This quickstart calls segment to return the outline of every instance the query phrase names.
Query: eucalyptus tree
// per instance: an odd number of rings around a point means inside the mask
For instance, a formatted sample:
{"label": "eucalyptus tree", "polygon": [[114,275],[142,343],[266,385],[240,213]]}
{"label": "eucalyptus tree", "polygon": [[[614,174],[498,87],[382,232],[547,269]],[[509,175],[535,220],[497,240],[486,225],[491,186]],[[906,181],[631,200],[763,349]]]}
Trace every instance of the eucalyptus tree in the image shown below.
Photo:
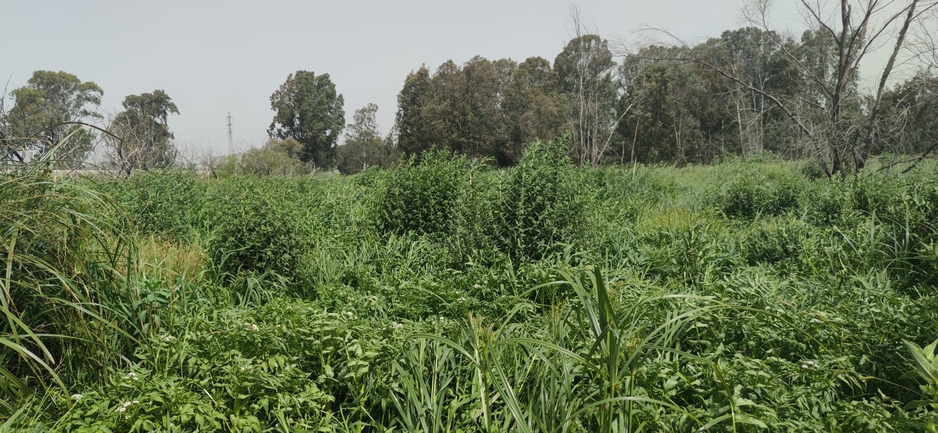
{"label": "eucalyptus tree", "polygon": [[83,82],[75,75],[61,71],[57,72],[41,70],[34,72],[26,85],[10,92],[15,104],[7,114],[3,127],[5,139],[2,150],[3,159],[12,162],[23,162],[43,156],[55,149],[54,162],[58,168],[73,168],[82,164],[93,146],[94,134],[76,122],[85,122],[100,119],[101,115],[96,112],[104,92],[95,82]]}
{"label": "eucalyptus tree", "polygon": [[612,76],[616,65],[608,46],[608,42],[595,34],[581,34],[581,28],[577,23],[575,37],[567,43],[564,49],[554,60],[554,69],[558,77],[561,92],[567,98],[569,109],[569,126],[573,133],[572,150],[579,164],[596,166],[601,163],[609,145],[615,122],[614,107],[616,96],[616,87]]}
{"label": "eucalyptus tree", "polygon": [[326,169],[334,166],[337,142],[345,126],[344,97],[336,92],[335,86],[328,74],[315,75],[312,71],[299,70],[294,74],[290,74],[285,82],[270,96],[271,108],[276,113],[268,130],[269,137],[281,139],[293,138],[303,145],[302,161],[312,164],[315,169]]}
{"label": "eucalyptus tree", "polygon": [[112,164],[128,177],[134,170],[149,170],[155,168],[168,167],[174,164],[178,153],[173,141],[174,135],[169,129],[168,118],[170,114],[179,114],[179,110],[171,98],[165,91],[159,89],[149,93],[143,93],[139,95],[127,95],[121,105],[125,108],[111,120],[105,141],[108,145],[107,154]]}
{"label": "eucalyptus tree", "polygon": [[[831,176],[862,168],[873,151],[877,125],[882,116],[882,104],[885,88],[903,52],[909,49],[909,37],[926,35],[938,2],[915,0],[890,1],[884,0],[842,0],[826,2],[801,0],[799,6],[803,15],[808,19],[809,29],[803,33],[799,44],[790,44],[791,38],[770,30],[769,20],[770,0],[750,0],[742,10],[748,21],[764,30],[786,64],[784,68],[798,72],[795,82],[801,85],[797,92],[781,92],[759,88],[748,81],[739,73],[700,56],[689,59],[713,70],[745,88],[762,96],[780,109],[802,135],[826,174]],[[877,75],[877,84],[868,98],[858,91],[859,68],[869,54],[879,47],[886,47],[889,56]]]}
{"label": "eucalyptus tree", "polygon": [[388,143],[381,135],[378,125],[376,115],[378,108],[377,104],[370,103],[354,112],[353,122],[346,127],[344,144],[338,147],[338,169],[343,174],[353,174],[364,170],[369,167],[377,167],[386,168],[393,162],[396,152],[392,142]]}

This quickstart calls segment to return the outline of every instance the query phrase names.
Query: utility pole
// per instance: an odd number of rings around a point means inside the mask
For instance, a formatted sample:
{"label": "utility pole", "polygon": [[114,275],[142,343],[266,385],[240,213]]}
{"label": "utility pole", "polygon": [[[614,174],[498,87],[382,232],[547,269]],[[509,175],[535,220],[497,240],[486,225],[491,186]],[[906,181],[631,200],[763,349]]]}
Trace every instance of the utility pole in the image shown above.
{"label": "utility pole", "polygon": [[230,155],[233,155],[235,153],[233,145],[232,119],[229,111],[227,118],[228,138],[228,150]]}

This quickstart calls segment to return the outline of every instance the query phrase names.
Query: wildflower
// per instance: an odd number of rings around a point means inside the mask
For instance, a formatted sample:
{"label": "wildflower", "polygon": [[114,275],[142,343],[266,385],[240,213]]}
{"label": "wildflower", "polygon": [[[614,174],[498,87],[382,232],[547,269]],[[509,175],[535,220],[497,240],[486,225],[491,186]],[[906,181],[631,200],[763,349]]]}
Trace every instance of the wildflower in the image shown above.
{"label": "wildflower", "polygon": [[401,329],[405,326],[402,323],[392,322],[392,328],[395,329]]}
{"label": "wildflower", "polygon": [[247,329],[255,332],[259,330],[258,326],[255,324],[249,324],[249,326],[247,326]]}
{"label": "wildflower", "polygon": [[139,378],[136,373],[132,372],[128,372],[124,377],[125,380],[135,380],[133,381],[139,380]]}
{"label": "wildflower", "polygon": [[176,340],[175,336],[169,335],[168,334],[166,335],[161,336],[161,338],[163,341],[167,341],[167,342]]}
{"label": "wildflower", "polygon": [[127,401],[122,404],[122,405],[115,408],[115,412],[117,412],[121,413],[126,411],[128,407],[139,402],[138,400],[135,400],[131,401]]}
{"label": "wildflower", "polygon": [[466,301],[466,298],[465,297],[461,297],[457,299],[458,303],[462,303]]}
{"label": "wildflower", "polygon": [[810,321],[810,323],[822,323],[822,320],[821,320],[817,318],[812,318]]}
{"label": "wildflower", "polygon": [[71,399],[77,401],[78,401],[84,396],[81,394],[73,394],[72,396],[71,394]]}
{"label": "wildflower", "polygon": [[346,316],[347,314],[349,318],[353,318],[354,317],[354,313],[350,311],[348,312],[346,312]]}
{"label": "wildflower", "polygon": [[815,362],[810,360],[807,360],[803,362],[802,367],[804,369],[815,369],[819,366]]}
{"label": "wildflower", "polygon": [[482,286],[478,284],[474,284],[472,287],[475,289],[481,289],[482,287]]}

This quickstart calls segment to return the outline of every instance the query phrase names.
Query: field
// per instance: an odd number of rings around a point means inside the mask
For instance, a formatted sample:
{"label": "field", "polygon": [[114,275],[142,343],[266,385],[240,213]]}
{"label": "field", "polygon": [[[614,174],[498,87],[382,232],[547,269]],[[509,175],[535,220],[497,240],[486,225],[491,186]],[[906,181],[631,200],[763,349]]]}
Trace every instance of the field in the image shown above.
{"label": "field", "polygon": [[2,324],[0,363],[0,418],[6,431],[420,431],[424,432],[825,431],[937,431],[938,363],[932,353],[938,332],[938,177],[932,164],[904,174],[871,168],[843,179],[817,179],[810,163],[734,160],[708,166],[578,169],[567,166],[563,150],[549,143],[530,147],[517,167],[500,171],[463,159],[432,155],[389,171],[368,170],[355,176],[205,178],[179,171],[142,173],[123,181],[58,178],[37,171],[0,177]]}

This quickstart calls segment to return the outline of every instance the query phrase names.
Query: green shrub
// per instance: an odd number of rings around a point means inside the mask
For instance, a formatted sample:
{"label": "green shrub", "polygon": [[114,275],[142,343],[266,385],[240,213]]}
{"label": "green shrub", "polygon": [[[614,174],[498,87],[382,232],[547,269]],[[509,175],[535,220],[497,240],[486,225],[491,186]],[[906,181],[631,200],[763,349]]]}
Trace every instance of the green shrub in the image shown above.
{"label": "green shrub", "polygon": [[406,164],[391,172],[384,186],[376,198],[378,230],[384,234],[397,234],[414,233],[424,235],[446,235],[451,233],[454,227],[453,221],[459,210],[457,206],[465,182],[468,164],[464,157],[450,157],[444,152],[425,153],[420,160],[413,156]]}
{"label": "green shrub", "polygon": [[165,235],[181,239],[191,235],[197,220],[197,214],[202,205],[204,190],[197,182],[196,175],[190,171],[170,170],[154,170],[145,172],[138,171],[128,180],[116,185],[113,191],[115,197],[126,209],[141,233]]}
{"label": "green shrub", "polygon": [[766,170],[756,170],[747,168],[737,172],[715,196],[716,207],[728,217],[751,219],[763,215],[781,215],[797,208],[800,194],[803,187],[797,178],[790,173],[771,173]]}
{"label": "green shrub", "polygon": [[210,242],[210,256],[217,270],[227,281],[241,273],[274,273],[293,281],[298,277],[298,263],[307,250],[307,238],[300,223],[301,214],[298,208],[300,197],[291,183],[279,178],[252,179],[248,178],[232,178],[216,185],[209,198],[216,204],[213,217],[214,233]]}
{"label": "green shrub", "polygon": [[517,261],[537,260],[562,248],[560,244],[574,243],[580,239],[584,225],[583,203],[578,197],[577,185],[573,181],[574,171],[567,153],[566,137],[554,141],[533,143],[526,148],[518,165],[509,172],[504,183],[500,199],[496,205],[497,227],[494,231],[496,240],[501,250]]}

